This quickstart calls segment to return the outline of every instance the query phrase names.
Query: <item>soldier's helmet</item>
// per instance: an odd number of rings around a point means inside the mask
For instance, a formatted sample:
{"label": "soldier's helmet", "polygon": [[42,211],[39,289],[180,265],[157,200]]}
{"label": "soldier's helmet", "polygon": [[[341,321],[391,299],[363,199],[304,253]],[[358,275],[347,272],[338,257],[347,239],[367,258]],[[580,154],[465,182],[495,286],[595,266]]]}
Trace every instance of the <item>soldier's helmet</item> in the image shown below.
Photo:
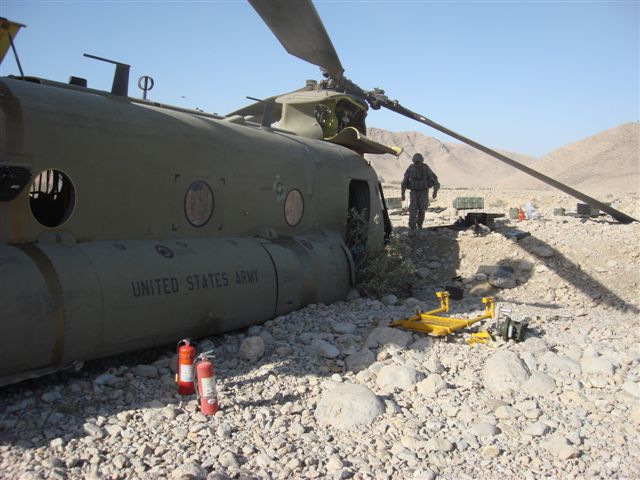
{"label": "soldier's helmet", "polygon": [[415,164],[419,164],[424,162],[423,154],[417,153],[415,154],[414,154],[412,158],[412,162]]}

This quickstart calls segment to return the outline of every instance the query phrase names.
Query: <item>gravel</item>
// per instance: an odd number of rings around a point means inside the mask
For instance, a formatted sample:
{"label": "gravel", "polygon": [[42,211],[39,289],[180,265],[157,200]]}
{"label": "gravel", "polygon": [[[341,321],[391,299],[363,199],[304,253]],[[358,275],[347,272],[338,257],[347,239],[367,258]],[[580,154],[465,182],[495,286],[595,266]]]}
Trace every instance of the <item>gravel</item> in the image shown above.
{"label": "gravel", "polygon": [[[640,227],[559,217],[546,221],[544,206],[538,205],[541,218],[526,224],[535,240],[550,245],[554,252],[550,257],[541,248],[530,253],[496,232],[474,237],[473,232],[428,231],[410,241],[422,250],[421,267],[438,261],[439,275],[412,279],[414,301],[366,299],[352,293],[351,300],[330,305],[313,305],[269,321],[257,328],[209,339],[215,349],[217,381],[221,411],[214,416],[201,415],[194,396],[179,397],[170,367],[174,351],[161,349],[117,358],[91,363],[78,372],[62,373],[0,389],[0,479],[126,479],[329,478],[334,479],[603,478],[640,478],[640,302],[638,298],[640,259],[635,253]],[[484,306],[469,292],[487,278],[476,275],[480,264],[497,264],[501,259],[514,266],[515,288],[493,288],[498,305],[510,306],[512,318],[531,317],[529,337],[522,344],[495,338],[491,346],[467,344],[468,330],[442,339],[385,327],[393,320],[412,316],[417,300],[427,309],[437,307],[438,280],[462,276],[465,298],[452,303],[452,315],[478,315]],[[449,246],[457,249],[457,263],[444,253]]]}

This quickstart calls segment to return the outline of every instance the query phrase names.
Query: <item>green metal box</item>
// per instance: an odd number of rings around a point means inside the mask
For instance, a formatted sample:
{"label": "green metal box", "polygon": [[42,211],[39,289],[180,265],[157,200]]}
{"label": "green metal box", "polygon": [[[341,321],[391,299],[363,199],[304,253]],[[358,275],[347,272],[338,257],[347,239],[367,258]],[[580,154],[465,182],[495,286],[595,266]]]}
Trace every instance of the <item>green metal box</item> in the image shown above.
{"label": "green metal box", "polygon": [[453,200],[453,208],[460,210],[463,209],[484,209],[484,197],[458,197]]}

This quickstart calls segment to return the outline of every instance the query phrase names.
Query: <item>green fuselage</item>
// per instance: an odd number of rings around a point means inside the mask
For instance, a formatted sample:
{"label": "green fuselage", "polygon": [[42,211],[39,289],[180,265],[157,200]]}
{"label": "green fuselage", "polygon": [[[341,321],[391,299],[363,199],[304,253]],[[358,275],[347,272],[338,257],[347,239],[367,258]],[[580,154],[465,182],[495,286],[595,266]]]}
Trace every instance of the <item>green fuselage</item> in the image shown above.
{"label": "green fuselage", "polygon": [[0,385],[58,368],[70,363],[195,336],[232,330],[263,321],[311,303],[329,303],[344,297],[354,275],[350,251],[344,243],[349,207],[367,211],[370,222],[367,248],[380,248],[384,234],[376,173],[361,155],[341,146],[210,115],[185,111],[63,84],[4,78],[0,81],[0,167],[24,167],[33,179],[14,199],[0,202],[0,303],[3,307],[0,343]]}

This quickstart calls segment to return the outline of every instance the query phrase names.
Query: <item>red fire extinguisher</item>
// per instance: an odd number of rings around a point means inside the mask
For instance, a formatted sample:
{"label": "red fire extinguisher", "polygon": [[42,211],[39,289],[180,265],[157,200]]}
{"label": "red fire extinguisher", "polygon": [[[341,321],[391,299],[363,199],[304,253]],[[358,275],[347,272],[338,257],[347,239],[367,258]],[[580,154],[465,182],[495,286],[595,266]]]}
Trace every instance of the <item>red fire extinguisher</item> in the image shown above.
{"label": "red fire extinguisher", "polygon": [[178,364],[177,375],[178,391],[180,395],[190,395],[194,393],[193,372],[194,363],[196,356],[196,348],[190,339],[182,339],[178,344]]}
{"label": "red fire extinguisher", "polygon": [[205,415],[212,415],[220,410],[218,402],[215,373],[212,355],[210,350],[199,355],[194,365],[197,384],[198,395],[201,412]]}
{"label": "red fire extinguisher", "polygon": [[525,216],[524,212],[522,208],[519,208],[518,216],[518,220],[520,221],[524,221],[525,220]]}

